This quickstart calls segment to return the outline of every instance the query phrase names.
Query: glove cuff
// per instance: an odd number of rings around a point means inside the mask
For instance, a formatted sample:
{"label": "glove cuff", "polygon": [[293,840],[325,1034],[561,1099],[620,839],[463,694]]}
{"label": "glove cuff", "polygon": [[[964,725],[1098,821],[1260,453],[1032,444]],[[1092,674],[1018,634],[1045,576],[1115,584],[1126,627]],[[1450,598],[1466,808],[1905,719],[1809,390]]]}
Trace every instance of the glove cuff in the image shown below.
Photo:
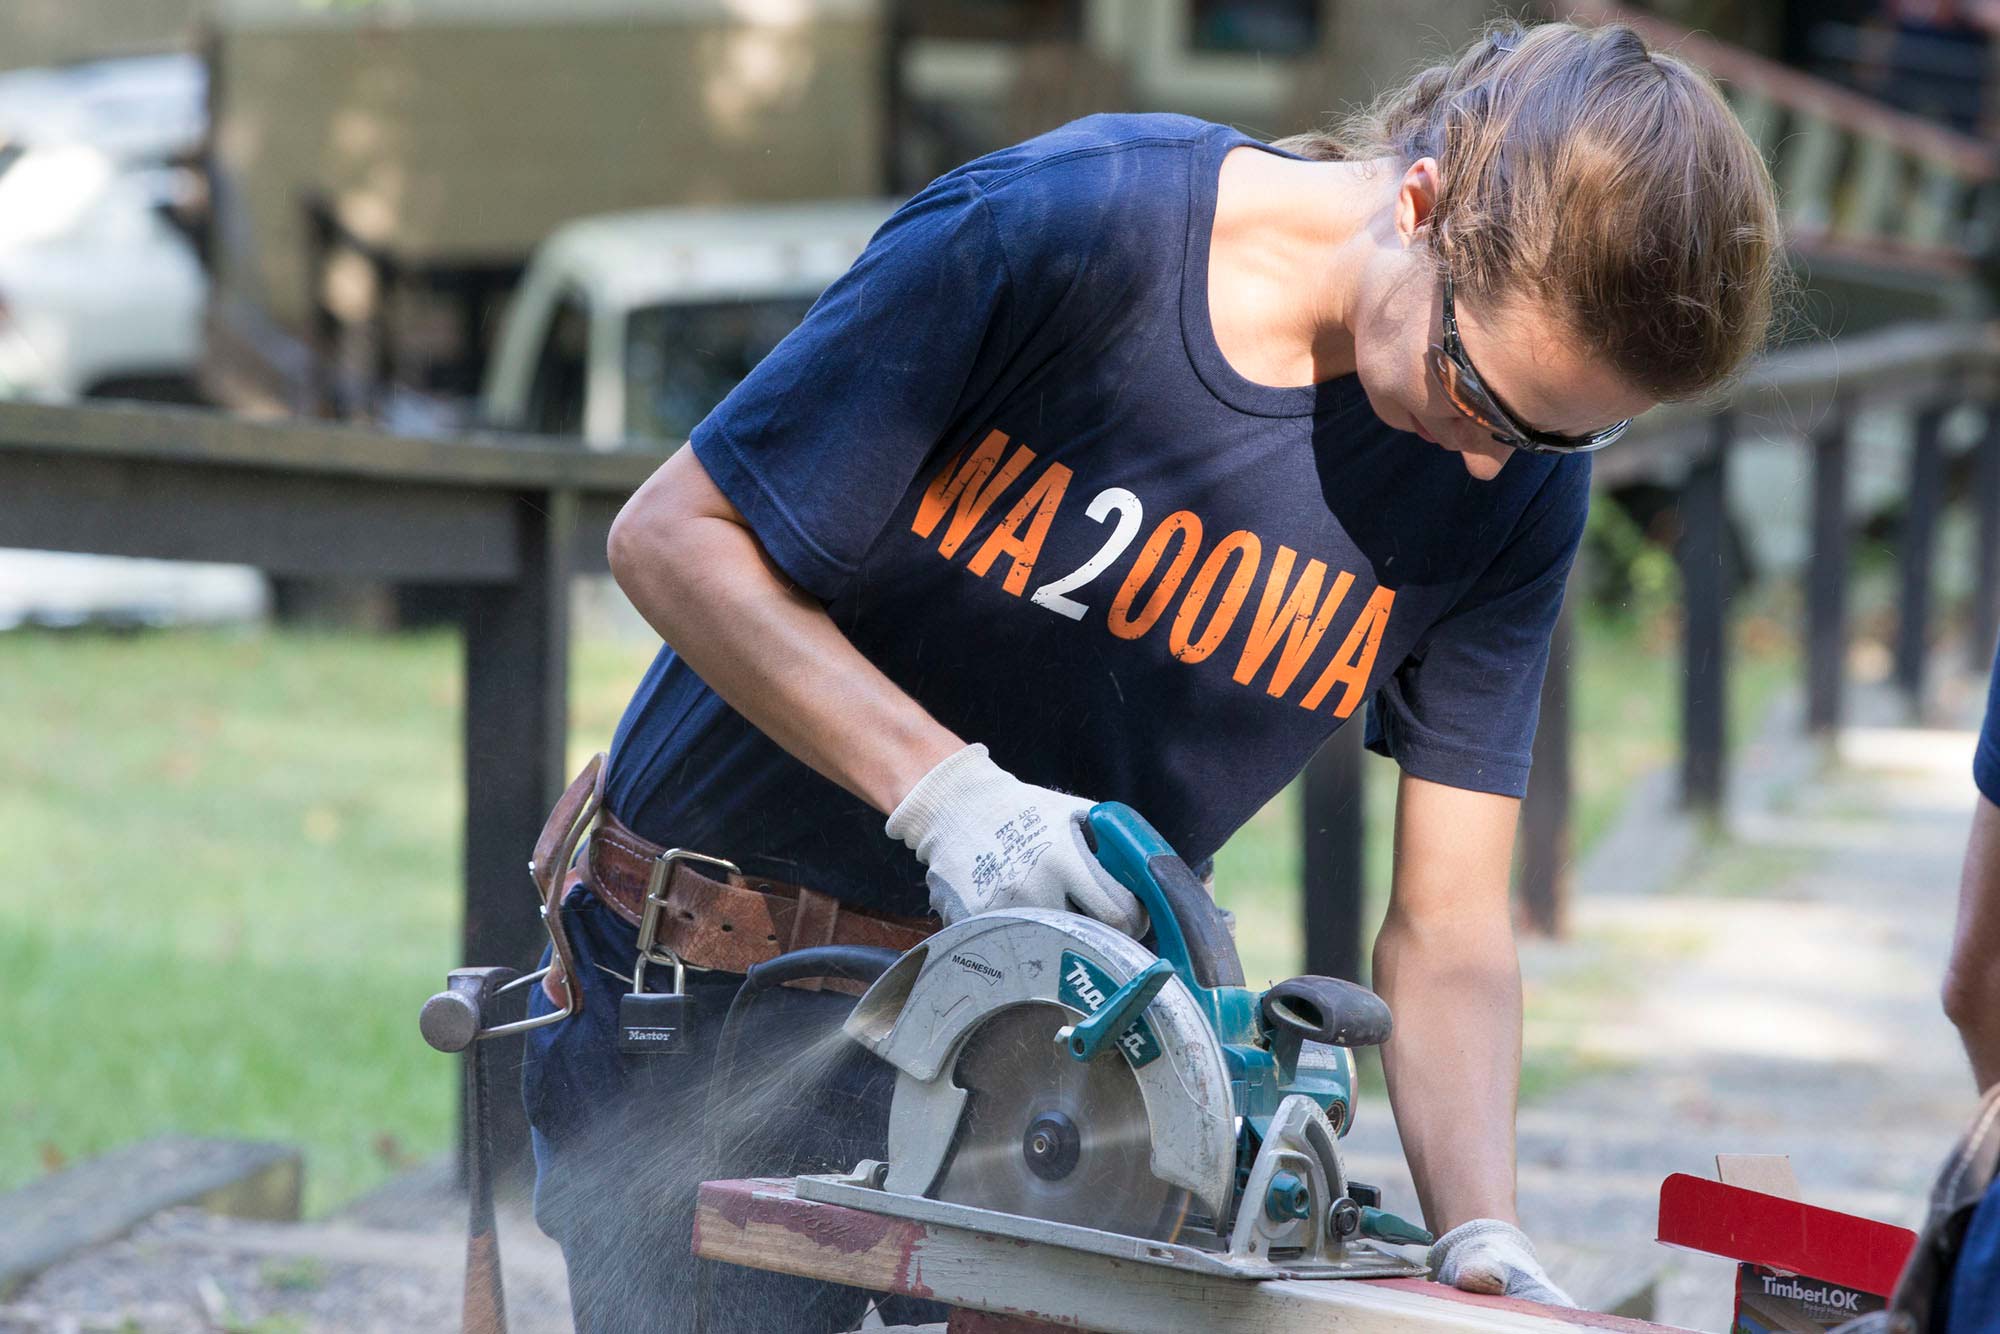
{"label": "glove cuff", "polygon": [[885,825],[885,834],[901,841],[914,852],[919,851],[925,838],[951,808],[959,805],[978,789],[996,780],[1011,781],[1011,777],[991,760],[986,745],[973,742],[940,761],[914,785],[890,815]]}

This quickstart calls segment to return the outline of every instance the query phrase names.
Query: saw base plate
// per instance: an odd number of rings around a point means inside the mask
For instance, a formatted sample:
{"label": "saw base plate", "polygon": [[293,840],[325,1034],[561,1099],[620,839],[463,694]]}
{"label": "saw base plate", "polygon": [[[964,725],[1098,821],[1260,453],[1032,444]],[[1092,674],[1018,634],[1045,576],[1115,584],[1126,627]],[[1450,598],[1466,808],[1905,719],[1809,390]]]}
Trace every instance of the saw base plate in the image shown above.
{"label": "saw base plate", "polygon": [[799,1198],[968,1231],[1057,1246],[1209,1276],[1241,1280],[1423,1277],[1426,1266],[1364,1241],[1348,1241],[1340,1261],[1263,1259],[1232,1255],[1182,1242],[1160,1242],[1078,1225],[1031,1218],[885,1190],[869,1184],[865,1174],[801,1175],[793,1185]]}

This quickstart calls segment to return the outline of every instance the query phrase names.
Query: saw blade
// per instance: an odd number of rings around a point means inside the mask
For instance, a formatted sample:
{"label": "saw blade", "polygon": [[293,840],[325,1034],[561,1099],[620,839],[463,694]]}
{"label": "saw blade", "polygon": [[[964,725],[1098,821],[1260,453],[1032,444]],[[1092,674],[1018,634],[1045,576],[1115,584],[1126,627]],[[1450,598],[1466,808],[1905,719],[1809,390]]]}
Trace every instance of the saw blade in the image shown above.
{"label": "saw blade", "polygon": [[1055,1040],[1056,1031],[1074,1019],[1067,1009],[1034,1002],[998,1012],[970,1034],[960,1049],[953,1081],[969,1093],[949,1160],[932,1194],[947,1202],[1159,1240],[1173,1241],[1186,1215],[1191,1196],[1151,1174],[1151,1130],[1140,1088],[1124,1058],[1110,1051],[1087,1063],[1074,1060]]}

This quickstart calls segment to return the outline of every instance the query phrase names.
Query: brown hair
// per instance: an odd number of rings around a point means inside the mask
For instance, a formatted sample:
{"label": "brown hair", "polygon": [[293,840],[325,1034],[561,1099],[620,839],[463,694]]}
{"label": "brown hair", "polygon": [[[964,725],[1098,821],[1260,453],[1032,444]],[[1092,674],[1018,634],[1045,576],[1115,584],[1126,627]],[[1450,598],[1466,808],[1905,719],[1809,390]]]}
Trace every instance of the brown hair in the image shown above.
{"label": "brown hair", "polygon": [[1451,274],[1460,299],[1491,306],[1521,296],[1545,301],[1632,386],[1661,401],[1693,398],[1723,383],[1764,344],[1784,266],[1783,234],[1769,170],[1710,79],[1677,58],[1651,50],[1630,27],[1548,23],[1526,28],[1501,20],[1452,63],[1425,69],[1334,129],[1279,141],[1277,146],[1315,160],[1437,159],[1441,181],[1432,221],[1432,254]]}

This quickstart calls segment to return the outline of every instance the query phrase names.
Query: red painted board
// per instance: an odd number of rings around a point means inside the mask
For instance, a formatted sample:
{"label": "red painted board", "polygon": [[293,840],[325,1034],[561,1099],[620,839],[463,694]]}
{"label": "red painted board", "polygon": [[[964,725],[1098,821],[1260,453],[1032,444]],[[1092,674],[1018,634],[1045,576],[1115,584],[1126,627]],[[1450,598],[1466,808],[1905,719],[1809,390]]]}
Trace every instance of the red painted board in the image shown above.
{"label": "red painted board", "polygon": [[1791,1272],[1885,1296],[1890,1294],[1916,1242],[1915,1233],[1903,1228],[1686,1174],[1673,1174],[1664,1181],[1661,1189],[1658,1240],[1663,1243]]}
{"label": "red painted board", "polygon": [[966,1308],[952,1308],[944,1334],[1078,1334],[1074,1327],[1066,1328],[1042,1321],[976,1311]]}

